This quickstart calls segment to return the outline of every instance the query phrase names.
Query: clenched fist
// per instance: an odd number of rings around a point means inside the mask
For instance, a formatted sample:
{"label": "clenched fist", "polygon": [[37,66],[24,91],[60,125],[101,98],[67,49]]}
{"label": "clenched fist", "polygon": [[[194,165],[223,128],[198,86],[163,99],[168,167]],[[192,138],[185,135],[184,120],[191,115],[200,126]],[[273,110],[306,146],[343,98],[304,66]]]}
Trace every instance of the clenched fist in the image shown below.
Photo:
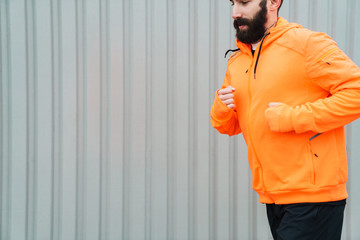
{"label": "clenched fist", "polygon": [[232,109],[235,109],[234,95],[233,93],[235,90],[235,88],[231,86],[229,86],[226,88],[218,90],[218,96],[223,103],[228,107]]}

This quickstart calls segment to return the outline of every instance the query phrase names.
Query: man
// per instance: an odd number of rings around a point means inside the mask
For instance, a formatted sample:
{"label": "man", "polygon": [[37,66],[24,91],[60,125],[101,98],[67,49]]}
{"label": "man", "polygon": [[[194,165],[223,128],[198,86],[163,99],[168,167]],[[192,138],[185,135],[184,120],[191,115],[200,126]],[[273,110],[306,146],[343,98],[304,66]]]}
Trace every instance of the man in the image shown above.
{"label": "man", "polygon": [[253,189],[258,192],[260,202],[266,204],[269,223],[274,239],[298,240],[309,239],[340,239],[346,198],[347,166],[344,126],[360,117],[360,70],[337,46],[326,34],[313,32],[293,23],[289,23],[277,14],[283,0],[253,0],[243,1],[233,0],[233,16],[238,48],[229,59],[228,66],[222,88],[216,92],[214,103],[211,110],[211,123],[220,133],[231,135],[242,133],[248,147],[248,157],[253,179]]}

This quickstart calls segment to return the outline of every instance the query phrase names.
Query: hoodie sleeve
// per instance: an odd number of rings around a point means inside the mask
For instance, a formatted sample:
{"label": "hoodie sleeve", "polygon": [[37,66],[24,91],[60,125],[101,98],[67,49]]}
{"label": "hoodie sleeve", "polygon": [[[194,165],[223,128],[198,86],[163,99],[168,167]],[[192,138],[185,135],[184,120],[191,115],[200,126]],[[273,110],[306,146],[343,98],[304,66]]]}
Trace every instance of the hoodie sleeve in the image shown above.
{"label": "hoodie sleeve", "polygon": [[321,99],[298,106],[292,107],[285,104],[280,104],[272,108],[267,109],[265,114],[269,125],[272,131],[285,132],[294,131],[297,133],[302,133],[307,131],[324,132],[343,126],[355,120],[360,117],[360,69],[337,47],[336,43],[323,33],[313,33],[308,40],[305,51],[305,61],[308,77],[312,79],[313,83],[325,90],[330,94],[327,98]]}
{"label": "hoodie sleeve", "polygon": [[[212,106],[210,114],[211,118],[211,123],[213,127],[223,134],[227,134],[230,136],[235,135],[241,133],[241,131],[236,110],[232,109],[228,107],[222,102],[218,96],[217,90],[215,93],[215,97],[214,102]],[[227,71],[225,77],[222,87],[223,88],[230,86],[230,80],[229,71]]]}

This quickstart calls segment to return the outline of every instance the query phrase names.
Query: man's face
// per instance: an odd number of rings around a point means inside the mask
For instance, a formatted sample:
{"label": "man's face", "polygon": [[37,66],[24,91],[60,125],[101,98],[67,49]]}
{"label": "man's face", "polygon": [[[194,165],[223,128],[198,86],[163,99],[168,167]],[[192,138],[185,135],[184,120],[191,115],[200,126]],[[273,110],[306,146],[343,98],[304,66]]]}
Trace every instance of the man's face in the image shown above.
{"label": "man's face", "polygon": [[234,27],[236,31],[236,36],[238,40],[244,43],[248,44],[255,43],[259,42],[264,35],[266,29],[265,25],[267,21],[267,13],[266,0],[261,0],[243,1],[233,0],[233,9]]}

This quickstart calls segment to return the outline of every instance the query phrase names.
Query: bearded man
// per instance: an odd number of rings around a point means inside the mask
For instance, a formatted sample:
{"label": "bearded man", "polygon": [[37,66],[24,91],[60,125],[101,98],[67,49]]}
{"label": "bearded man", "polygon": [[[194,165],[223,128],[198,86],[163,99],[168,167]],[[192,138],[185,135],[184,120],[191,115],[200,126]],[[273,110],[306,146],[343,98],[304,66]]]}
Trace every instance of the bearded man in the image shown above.
{"label": "bearded man", "polygon": [[233,0],[233,16],[238,48],[230,57],[222,88],[215,93],[215,98],[211,111],[211,123],[219,132],[230,136],[242,133],[248,148],[248,158],[253,179],[252,187],[259,195],[259,202],[266,204],[267,214],[272,234],[275,240],[324,239],[341,239],[344,210],[347,197],[346,184],[348,175],[344,126],[360,117],[360,70],[338,47],[336,43],[326,34],[308,30],[295,23],[291,23],[277,15],[283,0],[255,0],[241,1]]}

